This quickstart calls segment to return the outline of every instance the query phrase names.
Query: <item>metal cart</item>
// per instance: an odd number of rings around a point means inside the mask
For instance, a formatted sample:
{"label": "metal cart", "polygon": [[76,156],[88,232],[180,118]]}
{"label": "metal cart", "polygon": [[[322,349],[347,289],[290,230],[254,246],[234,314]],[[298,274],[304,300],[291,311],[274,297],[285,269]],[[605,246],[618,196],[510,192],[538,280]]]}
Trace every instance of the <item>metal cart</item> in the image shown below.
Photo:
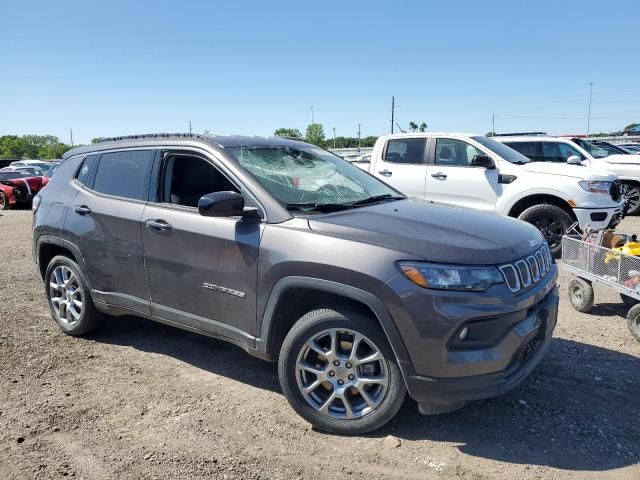
{"label": "metal cart", "polygon": [[[570,282],[568,291],[570,303],[577,311],[588,312],[592,308],[594,301],[593,283],[619,292],[623,303],[631,307],[627,315],[628,327],[633,336],[640,342],[640,257],[632,256],[582,240],[579,235],[565,235],[562,239],[562,262],[561,267],[576,276]],[[628,236],[624,234],[615,233],[623,238]]]}

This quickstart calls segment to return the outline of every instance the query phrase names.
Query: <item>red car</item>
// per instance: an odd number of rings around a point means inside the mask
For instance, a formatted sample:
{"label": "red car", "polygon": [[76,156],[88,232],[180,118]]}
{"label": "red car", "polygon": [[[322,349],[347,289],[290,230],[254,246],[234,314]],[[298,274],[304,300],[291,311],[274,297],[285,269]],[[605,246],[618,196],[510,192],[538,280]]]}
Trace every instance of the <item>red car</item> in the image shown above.
{"label": "red car", "polygon": [[17,171],[15,172],[4,172],[0,173],[0,210],[5,210],[11,208],[17,204],[24,203],[30,203],[32,199],[41,189],[45,187],[49,180],[49,178],[42,176],[34,176],[31,174]]}

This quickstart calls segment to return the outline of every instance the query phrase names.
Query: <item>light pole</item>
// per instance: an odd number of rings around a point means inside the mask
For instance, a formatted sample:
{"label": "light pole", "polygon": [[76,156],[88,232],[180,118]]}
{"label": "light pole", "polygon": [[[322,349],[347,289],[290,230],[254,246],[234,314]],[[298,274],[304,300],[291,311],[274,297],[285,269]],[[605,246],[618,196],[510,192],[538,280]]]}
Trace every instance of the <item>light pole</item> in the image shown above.
{"label": "light pole", "polygon": [[310,107],[311,113],[311,124],[314,124],[314,107],[312,106]]}
{"label": "light pole", "polygon": [[336,146],[336,129],[337,128],[333,127],[333,147],[335,150]]}
{"label": "light pole", "polygon": [[587,133],[587,137],[589,136],[590,130],[590,117],[591,111],[592,95],[592,91],[594,82],[589,82],[590,90],[589,98],[588,113]]}
{"label": "light pole", "polygon": [[360,151],[361,137],[361,125],[363,124],[358,123],[358,152]]}

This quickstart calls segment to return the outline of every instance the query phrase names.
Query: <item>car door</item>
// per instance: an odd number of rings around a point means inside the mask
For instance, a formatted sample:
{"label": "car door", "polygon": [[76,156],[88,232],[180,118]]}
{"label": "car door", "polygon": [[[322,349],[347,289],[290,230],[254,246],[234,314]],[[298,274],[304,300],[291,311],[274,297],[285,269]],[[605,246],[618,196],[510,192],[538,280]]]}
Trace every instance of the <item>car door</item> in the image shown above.
{"label": "car door", "polygon": [[155,151],[146,149],[134,149],[87,156],[79,169],[72,185],[77,191],[65,221],[65,236],[79,248],[97,300],[110,304],[124,307],[149,314],[149,297],[143,260],[140,221],[146,200],[151,169]]}
{"label": "car door", "polygon": [[417,138],[403,137],[389,139],[384,147],[381,158],[377,159],[373,175],[379,178],[408,196],[424,198],[425,194],[425,183],[427,171],[427,165],[425,155],[426,138]]}
{"label": "car door", "polygon": [[498,182],[499,172],[497,168],[489,168],[472,166],[471,162],[474,156],[479,155],[491,156],[479,148],[463,140],[445,137],[437,137],[434,142],[429,155],[432,160],[428,168],[426,180],[426,198],[435,202],[481,210],[494,210],[500,187]]}
{"label": "car door", "polygon": [[237,340],[256,335],[256,293],[259,250],[262,227],[260,220],[237,217],[219,218],[200,216],[197,202],[203,195],[219,191],[242,191],[238,184],[214,165],[215,160],[199,152],[166,150],[162,152],[153,184],[158,186],[144,209],[142,220],[142,234],[145,262],[153,315],[201,330]]}

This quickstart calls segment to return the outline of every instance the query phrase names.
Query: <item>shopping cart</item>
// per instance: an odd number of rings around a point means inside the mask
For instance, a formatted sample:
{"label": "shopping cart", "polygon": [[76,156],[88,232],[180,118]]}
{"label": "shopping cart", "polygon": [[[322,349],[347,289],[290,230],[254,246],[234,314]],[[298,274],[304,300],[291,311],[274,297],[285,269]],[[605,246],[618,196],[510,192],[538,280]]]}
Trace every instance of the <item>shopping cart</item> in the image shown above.
{"label": "shopping cart", "polygon": [[[571,304],[579,312],[589,312],[594,304],[594,292],[593,285],[597,284],[619,292],[623,303],[631,307],[627,315],[628,327],[635,339],[640,342],[640,257],[629,255],[616,250],[598,245],[588,240],[583,240],[580,235],[565,235],[562,239],[562,263],[560,267],[576,276],[570,281],[568,292]],[[625,241],[631,238],[631,235],[615,233]]]}

